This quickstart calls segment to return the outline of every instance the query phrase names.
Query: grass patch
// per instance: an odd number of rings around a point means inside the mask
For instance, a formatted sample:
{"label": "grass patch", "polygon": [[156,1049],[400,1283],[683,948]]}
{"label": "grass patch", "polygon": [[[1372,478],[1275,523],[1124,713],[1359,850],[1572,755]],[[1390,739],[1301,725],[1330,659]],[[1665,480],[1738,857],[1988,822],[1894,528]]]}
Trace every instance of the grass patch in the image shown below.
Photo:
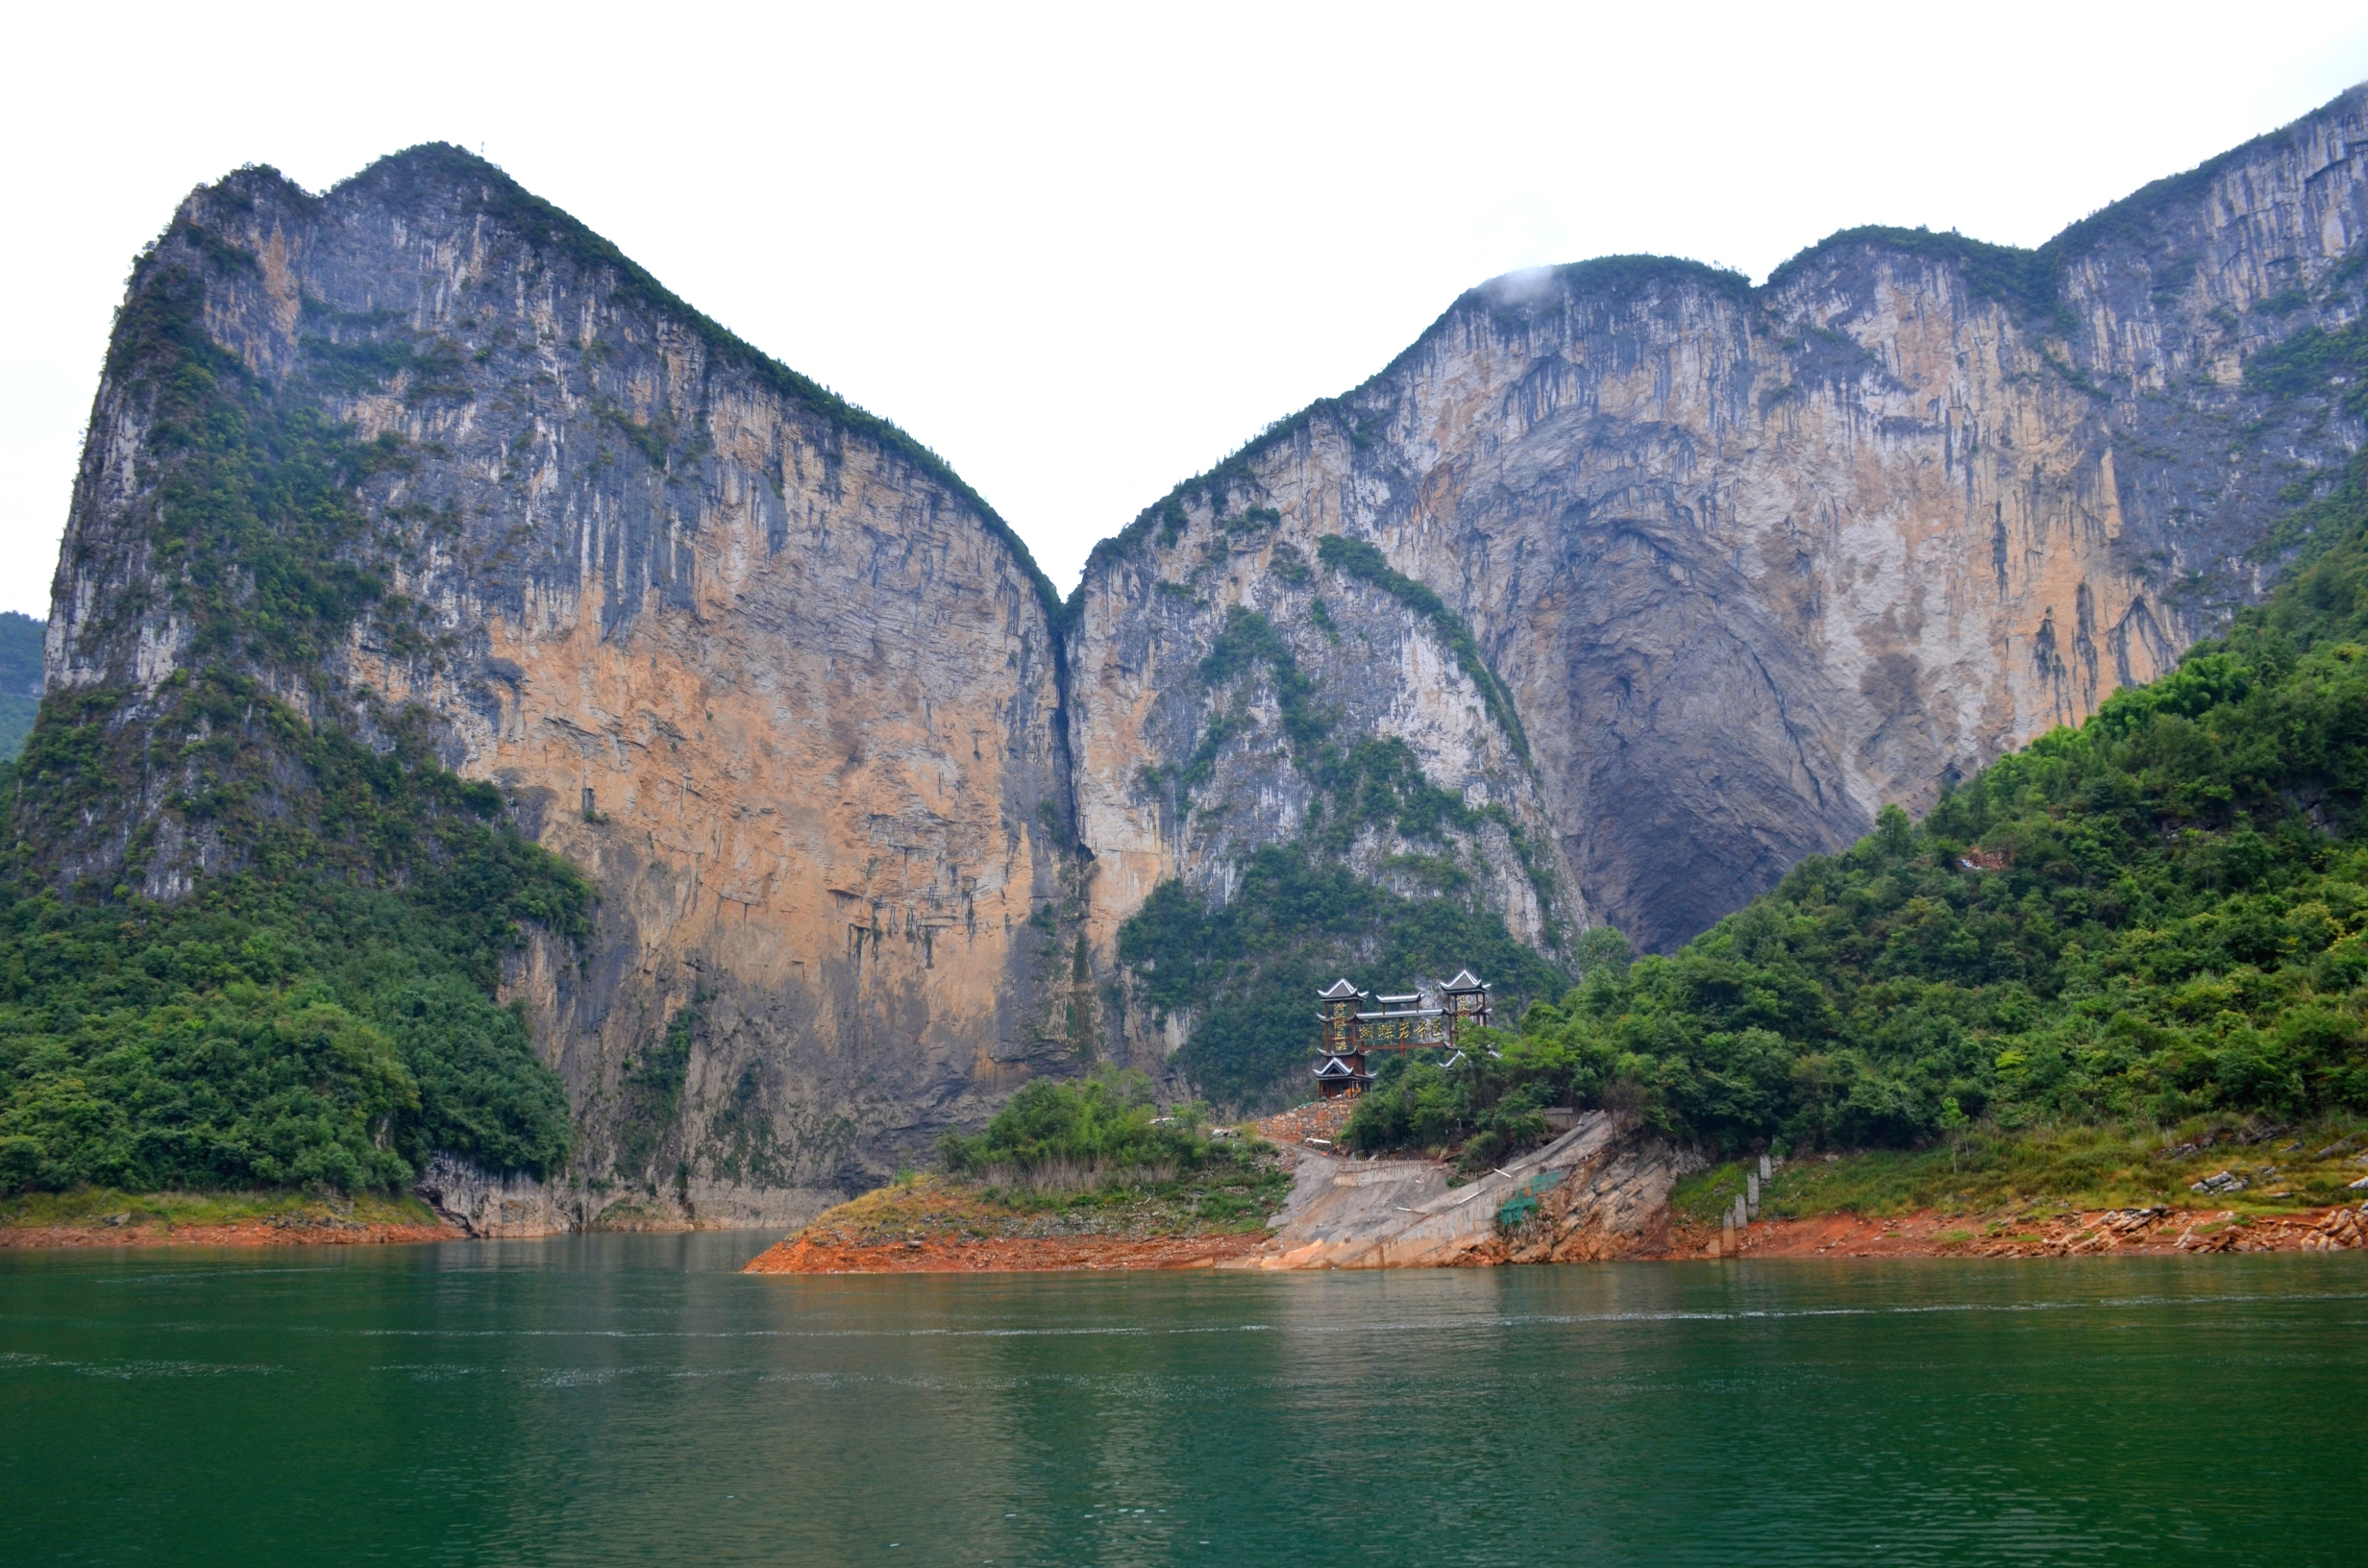
{"label": "grass patch", "polygon": [[905,1173],[890,1186],[841,1206],[819,1222],[845,1241],[866,1246],[913,1235],[996,1237],[1098,1234],[1136,1237],[1256,1230],[1280,1207],[1291,1182],[1271,1146],[1256,1139],[1213,1134],[1196,1104],[1160,1115],[1147,1077],[1139,1071],[1101,1068],[1079,1084],[1039,1079],[1023,1088],[979,1135],[948,1132],[939,1144],[948,1172],[935,1176]]}

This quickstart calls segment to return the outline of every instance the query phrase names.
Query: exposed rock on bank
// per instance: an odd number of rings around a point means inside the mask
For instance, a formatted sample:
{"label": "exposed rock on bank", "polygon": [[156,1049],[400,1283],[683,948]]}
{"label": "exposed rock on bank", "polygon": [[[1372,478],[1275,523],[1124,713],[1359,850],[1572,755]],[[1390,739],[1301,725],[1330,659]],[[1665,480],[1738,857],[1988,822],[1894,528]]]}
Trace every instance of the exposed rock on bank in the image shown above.
{"label": "exposed rock on bank", "polygon": [[551,1235],[578,1228],[584,1218],[572,1193],[562,1194],[525,1173],[494,1174],[445,1154],[433,1158],[415,1183],[415,1191],[451,1226],[472,1237],[520,1237]]}
{"label": "exposed rock on bank", "polygon": [[1665,1246],[1671,1188],[1692,1165],[1680,1151],[1608,1112],[1590,1112],[1555,1141],[1470,1184],[1449,1188],[1447,1165],[1429,1162],[1347,1159],[1303,1150],[1293,1192],[1267,1245],[1232,1266],[1276,1269],[1437,1266],[1517,1262],[1591,1260],[1654,1254]]}
{"label": "exposed rock on bank", "polygon": [[1444,1266],[1660,1255],[1668,1245],[1670,1189],[1693,1163],[1670,1144],[1608,1113],[1594,1111],[1556,1141],[1475,1182],[1450,1189],[1447,1165],[1430,1161],[1344,1158],[1304,1146],[1281,1151],[1294,1172],[1289,1195],[1264,1233],[1063,1218],[1026,1219],[931,1177],[842,1206],[750,1263],[750,1272],[826,1273],[1208,1266],[1269,1269]]}
{"label": "exposed rock on bank", "polygon": [[[1007,1224],[990,1233],[958,1205],[900,1209],[894,1223],[881,1223],[876,1195],[843,1207],[749,1264],[751,1272],[914,1272],[1210,1266],[1268,1270],[1466,1266],[1542,1262],[1717,1258],[1719,1232],[1674,1218],[1669,1199],[1678,1179],[1701,1167],[1700,1158],[1614,1114],[1597,1111],[1553,1142],[1474,1182],[1451,1188],[1443,1161],[1346,1158],[1303,1145],[1281,1153],[1295,1172],[1290,1194],[1265,1235],[1152,1236],[1139,1232],[1012,1234]],[[2368,1203],[2275,1216],[2156,1207],[2052,1213],[1951,1214],[1927,1210],[1888,1218],[1842,1212],[1808,1219],[1758,1221],[1739,1235],[1732,1255],[1752,1258],[2008,1258],[2353,1250],[2368,1246]]]}
{"label": "exposed rock on bank", "polygon": [[67,1194],[26,1194],[0,1205],[0,1248],[65,1248],[163,1246],[349,1245],[457,1240],[466,1233],[439,1219],[417,1201],[366,1195],[352,1199],[283,1192],[129,1193],[109,1189],[88,1189]]}

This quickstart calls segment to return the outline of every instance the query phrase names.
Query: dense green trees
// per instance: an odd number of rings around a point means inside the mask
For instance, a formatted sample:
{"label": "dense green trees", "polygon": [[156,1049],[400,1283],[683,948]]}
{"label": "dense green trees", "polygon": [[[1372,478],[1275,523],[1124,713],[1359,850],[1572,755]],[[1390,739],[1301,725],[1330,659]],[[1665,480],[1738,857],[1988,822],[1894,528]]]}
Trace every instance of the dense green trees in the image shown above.
{"label": "dense green trees", "polygon": [[[564,936],[586,931],[591,890],[572,869],[520,835],[491,786],[460,781],[406,739],[384,755],[325,730],[295,743],[308,812],[255,827],[245,870],[203,879],[189,898],[169,905],[129,896],[66,898],[31,881],[0,883],[0,1191],[94,1185],[125,1188],[266,1187],[397,1188],[432,1150],[462,1153],[493,1168],[549,1170],[566,1158],[570,1122],[561,1085],[532,1055],[522,1016],[494,1000],[500,961],[529,921]],[[15,769],[0,770],[0,814],[21,784]],[[35,751],[62,743],[37,731]]]}

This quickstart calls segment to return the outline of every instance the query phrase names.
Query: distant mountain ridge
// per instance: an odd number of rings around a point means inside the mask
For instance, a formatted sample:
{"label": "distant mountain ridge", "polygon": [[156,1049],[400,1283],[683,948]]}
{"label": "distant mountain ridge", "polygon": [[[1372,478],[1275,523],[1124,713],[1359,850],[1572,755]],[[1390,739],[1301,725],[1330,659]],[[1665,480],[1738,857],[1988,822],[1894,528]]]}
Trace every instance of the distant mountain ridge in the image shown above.
{"label": "distant mountain ridge", "polygon": [[[483,938],[573,1129],[541,1204],[568,1224],[618,1213],[784,1221],[878,1180],[1034,1078],[1113,1059],[1242,1099],[1279,1094],[1299,1069],[1306,980],[1346,970],[1388,986],[1474,962],[1492,969],[1509,1006],[1554,993],[1590,929],[1607,921],[1667,948],[1865,827],[2160,671],[2275,578],[2360,445],[2368,98],[2357,88],[2300,122],[2115,205],[2030,254],[1919,231],[1850,230],[1790,259],[1764,284],[1686,261],[1622,257],[1497,280],[1468,293],[1372,380],[1278,426],[1103,542],[1063,603],[1005,523],[923,445],[731,338],[576,222],[457,148],[413,148],[318,196],[252,168],[194,192],[135,273],[97,398],[53,597],[43,710],[11,802],[20,883],[83,906],[179,907],[229,878],[281,875],[259,846],[292,825],[398,891],[463,882],[490,855],[529,916]],[[508,824],[590,880],[580,923],[558,873],[477,836],[471,780],[496,786]],[[421,861],[335,780],[363,776],[447,845]]]}

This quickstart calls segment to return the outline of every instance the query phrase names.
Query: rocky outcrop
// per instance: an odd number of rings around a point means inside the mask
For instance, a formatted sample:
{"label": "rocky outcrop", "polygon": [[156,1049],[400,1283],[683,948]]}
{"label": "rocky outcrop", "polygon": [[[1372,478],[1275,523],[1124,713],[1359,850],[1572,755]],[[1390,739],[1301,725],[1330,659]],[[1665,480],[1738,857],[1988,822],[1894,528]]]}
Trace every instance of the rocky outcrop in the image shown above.
{"label": "rocky outcrop", "polygon": [[[2294,127],[2138,194],[2029,254],[1915,231],[1841,234],[1787,263],[1763,286],[1691,263],[1626,257],[1500,279],[1468,294],[1373,381],[1285,423],[1096,551],[1070,629],[1081,833],[1100,867],[1094,920],[1106,933],[1162,877],[1221,887],[1243,843],[1291,833],[1297,799],[1262,731],[1219,754],[1208,828],[1182,823],[1141,768],[1180,762],[1197,742],[1186,673],[1239,604],[1289,623],[1302,660],[1370,731],[1407,735],[1437,780],[1550,821],[1554,856],[1590,910],[1657,947],[1682,941],[1764,889],[1801,856],[1845,845],[1890,801],[1921,810],[1953,779],[2161,670],[2275,571],[2257,551],[2272,517],[2337,477],[2363,436],[2359,417],[2335,399],[2248,390],[2245,366],[2267,347],[2358,318],[2368,206],[2368,101],[2356,90]],[[1321,538],[1366,541],[1461,616],[1510,698],[1513,723],[1479,702],[1421,622],[1317,560]],[[1318,598],[1354,636],[1329,642],[1305,625]],[[1514,889],[1496,894],[1520,929],[1536,930]]]}
{"label": "rocky outcrop", "polygon": [[589,1217],[578,1194],[522,1173],[486,1172],[469,1162],[439,1154],[419,1172],[414,1190],[445,1220],[475,1238],[515,1238],[554,1235],[581,1228]]}
{"label": "rocky outcrop", "polygon": [[1270,1225],[1273,1235],[1256,1253],[1220,1266],[1270,1269],[1465,1266],[1515,1262],[1591,1261],[1658,1252],[1665,1245],[1670,1221],[1668,1197],[1677,1180],[1701,1163],[1612,1112],[1583,1113],[1570,1130],[1544,1147],[1462,1187],[1449,1187],[1447,1166],[1427,1161],[1345,1159],[1301,1150],[1291,1198]]}

